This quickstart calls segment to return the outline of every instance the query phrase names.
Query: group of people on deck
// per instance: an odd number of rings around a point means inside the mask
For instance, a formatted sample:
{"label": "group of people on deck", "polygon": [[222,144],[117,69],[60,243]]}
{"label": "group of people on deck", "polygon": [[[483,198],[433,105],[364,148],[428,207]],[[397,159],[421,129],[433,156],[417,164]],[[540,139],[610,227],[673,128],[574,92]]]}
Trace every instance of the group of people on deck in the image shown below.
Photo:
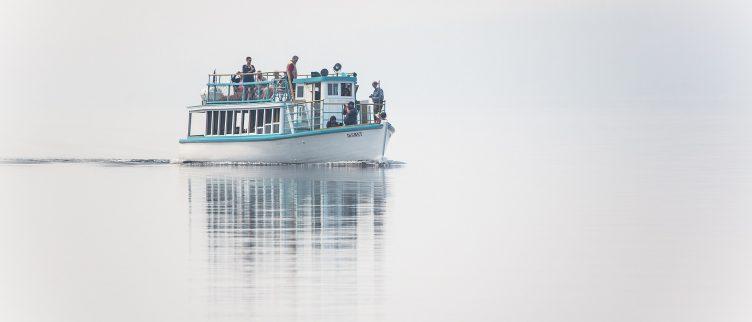
{"label": "group of people on deck", "polygon": [[[374,88],[374,92],[369,96],[373,102],[374,123],[380,123],[386,119],[386,114],[383,110],[384,98],[384,94],[380,86],[379,82],[375,81],[371,84]],[[342,113],[344,117],[343,121],[344,125],[355,125],[359,122],[357,118],[359,110],[359,106],[356,106],[355,102],[350,101],[345,106]],[[331,116],[327,124],[327,128],[342,126],[343,124],[337,122],[336,116]]]}
{"label": "group of people on deck", "polygon": [[[231,76],[231,82],[238,84],[233,86],[233,94],[228,97],[229,100],[258,100],[269,99],[277,92],[283,90],[283,86],[290,86],[290,93],[295,98],[295,86],[291,86],[293,84],[294,80],[298,78],[298,74],[296,65],[299,59],[299,56],[293,56],[287,64],[284,75],[279,72],[273,72],[273,76],[274,82],[268,82],[262,71],[256,69],[252,62],[252,57],[246,57],[246,63],[242,65],[241,70]],[[373,93],[369,96],[373,102],[374,122],[379,123],[386,118],[386,114],[383,110],[384,98],[384,93],[378,81],[374,81],[372,85],[374,89]],[[359,107],[352,101],[345,105],[342,113],[344,125],[354,125],[358,123],[358,118]],[[337,122],[336,116],[331,116],[326,127],[333,127],[340,126],[343,124]]]}
{"label": "group of people on deck", "polygon": [[[233,93],[227,98],[230,100],[247,100],[268,99],[272,97],[277,90],[281,90],[282,86],[275,86],[275,84],[285,84],[290,80],[291,85],[293,80],[297,78],[297,73],[296,64],[298,60],[298,56],[293,56],[287,65],[285,75],[283,75],[279,72],[273,72],[273,76],[274,82],[263,84],[245,84],[247,83],[264,82],[268,80],[262,71],[256,69],[252,62],[252,57],[246,57],[246,64],[242,65],[241,70],[231,76],[231,82],[238,84],[233,86]],[[294,86],[291,91],[294,95]]]}

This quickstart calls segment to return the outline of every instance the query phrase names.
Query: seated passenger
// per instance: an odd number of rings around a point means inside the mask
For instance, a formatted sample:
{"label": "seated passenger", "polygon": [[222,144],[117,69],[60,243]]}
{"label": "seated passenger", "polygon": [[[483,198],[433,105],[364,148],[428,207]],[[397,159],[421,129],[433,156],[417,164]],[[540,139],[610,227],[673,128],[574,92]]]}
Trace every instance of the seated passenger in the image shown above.
{"label": "seated passenger", "polygon": [[238,84],[239,85],[233,85],[233,92],[234,93],[229,96],[229,100],[241,100],[243,92],[243,85],[239,83],[241,83],[243,78],[242,74],[239,70],[235,75],[231,76],[231,82]]}
{"label": "seated passenger", "polygon": [[354,102],[350,101],[347,105],[345,113],[344,121],[344,125],[356,125],[357,123],[357,115],[358,113],[356,108],[355,107]]}
{"label": "seated passenger", "polygon": [[276,82],[277,86],[277,90],[276,88],[277,94],[279,94],[283,99],[287,99],[286,94],[288,93],[284,90],[289,87],[288,77],[287,74],[281,75],[281,77],[278,77],[280,73],[276,72],[275,73],[275,80],[279,80]]}
{"label": "seated passenger", "polygon": [[[257,85],[256,88],[256,97],[260,99],[265,99],[269,97],[269,89],[268,85],[262,85]],[[261,82],[266,81],[266,79],[261,71],[257,71],[257,75],[256,80],[257,82]]]}
{"label": "seated passenger", "polygon": [[338,127],[342,125],[342,124],[337,122],[337,120],[335,116],[331,116],[327,124],[327,128]]}

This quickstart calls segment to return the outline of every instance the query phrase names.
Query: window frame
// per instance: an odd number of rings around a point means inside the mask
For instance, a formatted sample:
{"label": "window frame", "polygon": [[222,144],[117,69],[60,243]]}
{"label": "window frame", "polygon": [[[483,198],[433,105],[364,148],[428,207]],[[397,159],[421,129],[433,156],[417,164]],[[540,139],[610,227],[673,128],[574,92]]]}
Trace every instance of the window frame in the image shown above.
{"label": "window frame", "polygon": [[[338,84],[340,84],[340,95],[338,96],[345,97],[352,97],[352,87],[353,87],[351,82],[343,82]],[[349,91],[349,95],[345,96],[344,93],[345,92],[344,90],[347,85]]]}
{"label": "window frame", "polygon": [[339,89],[339,83],[327,83],[327,96],[340,96],[338,91]]}

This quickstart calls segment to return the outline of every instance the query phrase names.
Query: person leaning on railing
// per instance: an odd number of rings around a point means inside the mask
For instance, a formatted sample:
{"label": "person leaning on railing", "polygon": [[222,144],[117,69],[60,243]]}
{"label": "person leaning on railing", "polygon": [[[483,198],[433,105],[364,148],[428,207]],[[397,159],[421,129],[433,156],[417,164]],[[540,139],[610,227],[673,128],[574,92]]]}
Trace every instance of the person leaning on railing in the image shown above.
{"label": "person leaning on railing", "polygon": [[374,89],[373,93],[369,96],[372,100],[374,105],[373,113],[377,115],[381,112],[383,105],[384,99],[384,95],[383,90],[379,87],[379,82],[375,81],[371,84],[373,85]]}

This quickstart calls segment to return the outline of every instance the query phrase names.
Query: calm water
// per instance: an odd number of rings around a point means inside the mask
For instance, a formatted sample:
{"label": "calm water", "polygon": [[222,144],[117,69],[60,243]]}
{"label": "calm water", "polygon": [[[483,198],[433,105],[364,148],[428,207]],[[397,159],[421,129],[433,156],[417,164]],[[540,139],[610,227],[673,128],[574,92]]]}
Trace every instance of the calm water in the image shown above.
{"label": "calm water", "polygon": [[[428,140],[420,147],[428,157],[398,168],[222,166],[186,166],[148,162],[4,162],[0,170],[0,321],[474,321],[748,321],[752,313],[752,149],[747,118],[727,115],[652,113],[649,118],[632,110],[604,115],[587,116],[568,113],[545,119],[507,117],[482,140],[437,144]],[[435,159],[443,151],[466,158]]]}

